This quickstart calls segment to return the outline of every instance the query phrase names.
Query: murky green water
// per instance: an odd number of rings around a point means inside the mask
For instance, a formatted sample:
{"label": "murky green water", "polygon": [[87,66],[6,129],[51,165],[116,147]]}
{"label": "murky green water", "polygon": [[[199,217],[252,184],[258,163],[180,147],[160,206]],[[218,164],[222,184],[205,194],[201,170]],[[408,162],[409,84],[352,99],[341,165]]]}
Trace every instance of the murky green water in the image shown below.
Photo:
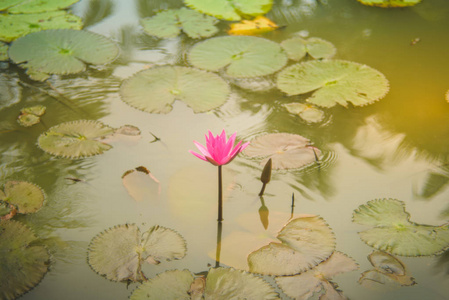
{"label": "murky green water", "polygon": [[[300,1],[277,1],[268,16],[284,28],[262,35],[278,43],[298,32],[330,41],[337,47],[336,58],[367,64],[383,73],[390,81],[390,90],[385,98],[370,106],[326,109],[325,122],[311,125],[288,113],[280,104],[305,99],[300,96],[288,97],[275,89],[243,88],[232,84],[232,94],[224,106],[211,112],[196,114],[182,102],[176,102],[173,111],[165,115],[143,113],[123,103],[118,93],[120,82],[140,70],[155,65],[171,64],[185,66],[185,52],[196,42],[183,35],[175,39],[161,40],[145,36],[139,28],[138,19],[152,14],[153,9],[181,7],[180,1],[125,1],[115,0],[112,15],[86,29],[108,36],[122,44],[121,59],[103,70],[92,70],[78,75],[50,80],[52,87],[30,81],[22,70],[13,65],[2,64],[2,70],[20,102],[0,110],[0,174],[2,184],[9,180],[23,180],[36,183],[45,190],[47,197],[45,207],[35,214],[16,218],[30,226],[41,239],[46,239],[53,257],[50,271],[38,286],[21,298],[29,299],[126,299],[137,285],[111,282],[95,273],[86,262],[88,244],[99,232],[119,224],[134,223],[144,230],[156,224],[177,230],[185,238],[188,248],[187,256],[181,260],[143,268],[148,278],[170,269],[188,269],[195,273],[206,271],[214,265],[217,236],[216,211],[216,168],[195,158],[187,151],[194,148],[193,139],[203,143],[206,130],[237,132],[238,138],[246,141],[264,133],[285,132],[299,134],[310,139],[325,154],[322,163],[298,171],[275,171],[263,197],[271,218],[268,230],[264,229],[258,216],[261,165],[243,155],[224,167],[225,198],[221,265],[246,268],[246,254],[269,242],[263,237],[272,236],[291,218],[292,193],[295,197],[294,214],[317,214],[325,219],[336,235],[337,249],[356,259],[360,270],[338,275],[333,279],[349,299],[447,299],[449,272],[448,253],[434,257],[400,257],[418,284],[386,290],[369,290],[357,283],[361,273],[372,268],[366,256],[373,250],[362,241],[357,233],[365,228],[352,222],[352,213],[360,205],[377,198],[394,198],[404,201],[413,222],[440,226],[449,220],[449,160],[449,104],[444,97],[449,88],[448,57],[449,3],[442,0],[426,0],[411,9],[383,9],[364,6],[354,0]],[[116,128],[129,123],[142,131],[141,139],[113,143],[113,149],[94,157],[73,160],[51,157],[36,146],[37,137],[48,128],[63,122],[77,119],[95,119]],[[122,173],[139,166],[146,166],[160,182],[161,191],[138,203],[129,195],[122,183]],[[35,104],[48,107],[41,123],[30,128],[20,128],[15,121],[20,109]],[[89,1],[82,1],[73,7],[74,13],[81,16],[98,12],[89,7]],[[225,35],[227,24],[221,23],[221,34]],[[162,140],[155,142],[152,133]],[[77,182],[67,178],[77,178],[83,181]]]}

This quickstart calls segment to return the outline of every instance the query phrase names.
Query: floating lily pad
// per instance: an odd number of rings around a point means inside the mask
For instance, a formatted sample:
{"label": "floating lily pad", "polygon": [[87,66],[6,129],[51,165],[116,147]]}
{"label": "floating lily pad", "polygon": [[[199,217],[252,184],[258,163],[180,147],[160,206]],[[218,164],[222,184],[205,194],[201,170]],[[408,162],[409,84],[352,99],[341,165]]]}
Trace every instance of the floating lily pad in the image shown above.
{"label": "floating lily pad", "polygon": [[242,15],[255,16],[259,15],[263,15],[270,11],[272,6],[273,0],[184,0],[184,3],[189,7],[199,11],[203,13],[208,14],[220,19],[229,20],[240,20]]}
{"label": "floating lily pad", "polygon": [[281,43],[282,48],[286,51],[287,55],[290,59],[298,61],[305,57],[308,53],[312,58],[317,59],[330,58],[335,55],[336,51],[335,46],[331,43],[325,40],[318,38],[313,37],[306,40],[299,37],[289,39],[285,40]]}
{"label": "floating lily pad", "polygon": [[[195,279],[191,272],[187,270],[173,270],[162,273],[146,282],[137,288],[130,297],[131,300],[156,299],[164,299],[171,300],[183,299],[187,300],[192,299],[219,300],[256,299],[264,300],[275,299],[279,299],[278,295],[270,285],[261,278],[249,273],[243,271],[230,268],[215,268],[210,269],[206,278],[198,277]],[[204,287],[204,281],[206,282]]]}
{"label": "floating lily pad", "polygon": [[170,229],[159,226],[154,226],[142,234],[137,226],[133,224],[126,224],[117,226],[102,232],[92,239],[88,252],[88,261],[91,267],[98,273],[113,281],[141,281],[146,279],[141,270],[141,266],[144,261],[149,263],[156,264],[164,260],[168,261],[183,258],[186,253],[186,245],[184,239],[177,233]]}
{"label": "floating lily pad", "polygon": [[90,156],[100,154],[113,147],[100,141],[100,140],[106,136],[114,133],[114,129],[99,122],[87,120],[79,120],[81,121],[68,122],[57,125],[40,135],[38,139],[38,144],[41,149],[53,155],[71,158],[76,158]]}
{"label": "floating lily pad", "polygon": [[31,33],[14,41],[10,47],[9,52],[11,60],[18,64],[26,63],[25,67],[34,71],[52,74],[69,74],[81,72],[85,70],[86,64],[106,64],[112,62],[118,55],[119,50],[116,44],[107,38],[89,31],[65,29],[48,30]]}
{"label": "floating lily pad", "polygon": [[181,30],[191,38],[200,38],[209,37],[218,32],[218,28],[214,26],[218,21],[213,17],[204,15],[197,11],[185,8],[182,8],[177,10],[169,10],[163,11],[150,18],[142,19],[140,22],[143,27],[145,33],[161,38],[172,38],[177,36],[180,34]]}
{"label": "floating lily pad", "polygon": [[122,176],[122,181],[124,186],[131,197],[137,201],[142,201],[148,199],[152,199],[157,198],[160,192],[160,183],[151,173],[148,169],[142,166],[137,167],[137,168],[126,171]]}
{"label": "floating lily pad", "polygon": [[218,37],[209,39],[194,45],[188,54],[188,61],[195,67],[211,71],[217,71],[223,68],[226,68],[226,74],[232,77],[252,77],[268,75],[280,70],[287,62],[287,58],[279,44],[263,38],[247,36],[227,36],[225,37]]}
{"label": "floating lily pad", "polygon": [[0,196],[0,200],[7,202],[17,207],[17,212],[23,214],[34,213],[38,211],[42,206],[45,199],[45,195],[43,191],[36,185],[28,182],[22,181],[8,181],[4,187],[4,192]]}
{"label": "floating lily pad", "polygon": [[38,106],[29,107],[22,109],[18,118],[18,121],[20,125],[27,127],[37,124],[40,122],[40,116],[41,116],[45,113],[46,109],[46,107],[41,105],[36,105]]}
{"label": "floating lily pad", "polygon": [[176,99],[184,102],[196,112],[205,112],[216,108],[222,105],[227,99],[230,92],[229,86],[225,81],[215,74],[210,73],[192,68],[173,66],[164,66],[162,67],[156,67],[141,71],[123,82],[120,91],[122,100],[128,104],[138,109],[151,113],[169,113],[172,109],[172,104]]}
{"label": "floating lily pad", "polygon": [[9,221],[0,221],[0,298],[8,300],[17,298],[33,288],[40,282],[48,270],[49,260],[50,258],[47,250],[42,246],[32,244],[37,241],[36,237],[28,227],[17,221],[9,220]]}
{"label": "floating lily pad", "polygon": [[324,112],[313,105],[312,104],[292,103],[288,103],[290,104],[285,104],[282,106],[286,107],[287,111],[290,113],[298,115],[306,122],[315,123],[321,122],[324,118]]}
{"label": "floating lily pad", "polygon": [[381,7],[403,7],[412,6],[417,4],[421,2],[421,0],[356,0],[365,5]]}
{"label": "floating lily pad", "polygon": [[283,243],[271,243],[251,253],[248,257],[248,263],[250,272],[258,273],[268,275],[294,275],[305,271],[314,267],[329,257],[335,249],[335,238],[333,233],[323,219],[317,216],[308,216],[294,219],[287,224],[279,233],[277,237]]}
{"label": "floating lily pad", "polygon": [[0,6],[0,10],[5,10],[6,8],[8,13],[26,14],[53,11],[66,8],[71,5],[79,1],[80,0],[19,0],[3,0]]}
{"label": "floating lily pad", "polygon": [[[330,280],[334,276],[343,273],[353,271],[358,269],[357,263],[351,258],[340,252],[336,251],[326,260],[319,264],[315,267],[301,274],[293,276],[284,276],[275,278],[277,284],[287,296],[296,299],[303,299],[305,300],[311,298],[315,293],[324,292],[320,299],[346,299],[341,295],[341,291],[337,291],[334,284]],[[335,293],[339,294],[342,296],[335,298],[328,296]]]}
{"label": "floating lily pad", "polygon": [[[10,42],[30,33],[44,30],[55,29],[67,29],[80,30],[82,27],[82,19],[79,17],[64,11],[55,11],[51,12],[47,12],[34,14],[20,14],[16,15],[6,14],[0,14],[0,41]],[[44,46],[36,47],[35,48],[41,48]]]}
{"label": "floating lily pad", "polygon": [[370,246],[375,248],[392,254],[406,256],[425,256],[437,254],[449,248],[449,225],[436,226],[416,224],[410,221],[410,216],[405,210],[405,206],[403,202],[395,199],[375,199],[360,207],[353,212],[353,221],[358,224],[375,226],[374,228],[359,232],[361,239]]}
{"label": "floating lily pad", "polygon": [[263,166],[271,157],[272,161],[272,169],[286,169],[301,168],[314,162],[321,156],[321,151],[314,147],[312,147],[309,140],[299,135],[286,133],[275,133],[260,136],[251,141],[248,147],[242,152],[247,156],[255,158],[264,158],[261,163]]}
{"label": "floating lily pad", "polygon": [[308,102],[325,107],[331,107],[338,104],[346,107],[350,101],[354,106],[361,106],[370,104],[384,97],[387,93],[389,89],[389,83],[383,74],[372,68],[358,63],[340,60],[324,60],[320,61],[310,61],[296,64],[286,68],[279,73],[277,79],[277,85],[279,89],[289,95],[295,95],[313,92],[312,96],[307,99]]}
{"label": "floating lily pad", "polygon": [[8,51],[9,47],[6,43],[0,42],[0,61],[5,61],[9,60]]}

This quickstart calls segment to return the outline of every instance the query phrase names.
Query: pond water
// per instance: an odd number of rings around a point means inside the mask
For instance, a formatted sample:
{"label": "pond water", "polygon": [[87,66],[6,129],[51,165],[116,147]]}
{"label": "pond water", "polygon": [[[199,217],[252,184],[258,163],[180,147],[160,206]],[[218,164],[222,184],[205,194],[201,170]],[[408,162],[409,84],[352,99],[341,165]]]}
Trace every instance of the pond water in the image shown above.
{"label": "pond water", "polygon": [[[303,135],[322,151],[321,162],[296,170],[275,170],[262,198],[269,213],[268,229],[264,228],[259,215],[262,164],[257,160],[241,154],[230,164],[223,166],[224,210],[221,239],[220,265],[247,269],[246,258],[249,253],[268,243],[289,220],[304,214],[320,215],[329,225],[336,237],[336,249],[353,258],[359,265],[358,270],[337,275],[332,279],[349,299],[449,299],[449,252],[434,256],[412,257],[397,256],[417,283],[411,286],[368,288],[358,283],[361,273],[374,268],[366,258],[374,249],[362,241],[358,233],[368,228],[352,222],[354,210],[373,199],[392,198],[403,201],[412,221],[420,224],[441,225],[449,221],[449,103],[444,99],[449,87],[449,38],[449,2],[442,0],[426,0],[411,8],[385,9],[365,6],[354,0],[277,0],[267,16],[282,28],[258,36],[277,42],[296,36],[318,37],[333,43],[337,50],[335,58],[365,64],[383,73],[389,82],[390,90],[384,98],[370,105],[324,108],[325,116],[323,122],[309,123],[288,112],[282,104],[305,101],[306,96],[288,96],[269,84],[276,75],[255,79],[232,80],[230,96],[222,107],[203,113],[196,113],[183,102],[176,101],[171,112],[162,115],[137,110],[122,101],[119,92],[121,82],[139,71],[157,65],[189,66],[185,55],[197,41],[183,34],[175,38],[160,39],[144,35],[139,24],[139,18],[151,16],[159,9],[182,7],[182,1],[81,1],[72,6],[73,14],[90,19],[86,29],[111,38],[121,46],[121,55],[113,64],[70,76],[53,76],[46,83],[33,82],[17,65],[4,63],[0,66],[3,74],[2,93],[14,94],[17,102],[5,107],[0,105],[0,174],[2,184],[11,180],[34,182],[48,195],[44,206],[38,213],[14,217],[30,227],[48,248],[52,256],[50,270],[39,284],[21,299],[127,299],[139,284],[116,283],[99,275],[87,264],[87,252],[90,241],[100,232],[120,224],[136,224],[143,232],[156,224],[177,231],[187,242],[187,255],[181,259],[143,267],[144,276],[151,278],[166,270],[187,269],[195,273],[204,272],[216,265],[217,229],[217,168],[194,157],[188,150],[195,150],[194,140],[204,144],[206,131],[236,133],[238,140],[249,141],[262,134],[282,132]],[[36,144],[41,133],[58,124],[81,119],[96,120],[115,128],[128,124],[140,128],[141,137],[111,142],[112,148],[100,155],[78,159],[58,158],[44,152]],[[144,199],[136,201],[125,188],[122,174],[144,165],[159,182],[159,186],[152,180],[134,182],[131,188]],[[16,119],[21,108],[40,104],[48,107],[40,124],[27,128],[18,126]],[[229,22],[221,21],[217,35],[226,35]],[[291,299],[282,293],[282,299]]]}

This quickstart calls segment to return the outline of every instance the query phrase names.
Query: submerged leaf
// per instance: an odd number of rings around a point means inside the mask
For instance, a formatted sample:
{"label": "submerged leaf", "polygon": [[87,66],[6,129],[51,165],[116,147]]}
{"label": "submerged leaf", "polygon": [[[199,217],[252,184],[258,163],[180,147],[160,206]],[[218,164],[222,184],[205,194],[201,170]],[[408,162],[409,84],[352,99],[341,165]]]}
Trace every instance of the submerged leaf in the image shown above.
{"label": "submerged leaf", "polygon": [[180,100],[184,102],[196,112],[205,112],[216,108],[222,105],[227,99],[230,92],[229,86],[225,81],[215,74],[210,73],[192,68],[175,66],[164,66],[162,67],[156,67],[141,71],[123,82],[120,91],[122,100],[128,104],[138,109],[151,113],[169,113],[172,109],[172,105],[175,100]]}
{"label": "submerged leaf", "polygon": [[63,123],[50,128],[50,129],[39,136],[38,141],[39,147],[46,152],[56,156],[59,156],[71,158],[76,158],[90,156],[100,154],[113,147],[108,144],[103,143],[99,141],[103,137],[114,133],[114,130],[110,127],[96,121],[84,120]]}
{"label": "submerged leaf", "polygon": [[[82,19],[79,17],[68,13],[64,11],[55,11],[51,12],[47,12],[32,14],[19,14],[15,15],[7,14],[0,14],[0,41],[11,42],[22,36],[35,32],[52,29],[67,29],[80,30],[82,27]],[[38,48],[44,47],[42,45]],[[32,51],[29,48],[28,51]]]}
{"label": "submerged leaf", "polygon": [[172,38],[177,36],[180,34],[181,30],[191,38],[196,38],[209,37],[218,32],[218,28],[215,27],[217,20],[211,16],[207,16],[193,10],[185,8],[182,8],[177,10],[168,10],[160,12],[152,17],[143,19],[140,21],[145,33],[161,38]]}
{"label": "submerged leaf", "polygon": [[150,199],[156,197],[160,192],[160,184],[158,180],[153,176],[147,168],[142,166],[126,171],[122,176],[122,181],[124,186],[133,199],[137,201],[142,201],[146,199]]}
{"label": "submerged leaf", "polygon": [[42,246],[32,244],[38,240],[31,230],[20,222],[10,220],[8,221],[0,221],[0,298],[8,300],[17,298],[37,285],[42,279],[48,270],[49,261],[50,257],[47,250]]}
{"label": "submerged leaf", "polygon": [[26,67],[34,71],[52,74],[71,74],[84,71],[86,67],[85,64],[106,64],[111,62],[117,58],[119,51],[118,46],[113,42],[107,38],[89,31],[65,29],[49,30],[34,32],[18,39],[11,46],[9,52],[10,57],[15,63],[20,64],[26,62]]}
{"label": "submerged leaf", "polygon": [[314,147],[312,147],[309,140],[299,135],[286,133],[275,133],[273,134],[268,134],[255,138],[243,152],[246,156],[257,158],[264,158],[260,164],[265,164],[271,157],[272,161],[272,169],[285,169],[300,168],[312,163],[321,155],[321,151]]}
{"label": "submerged leaf", "polygon": [[365,5],[381,7],[387,8],[388,7],[403,7],[412,6],[417,4],[421,2],[421,0],[356,0]]}
{"label": "submerged leaf", "polygon": [[79,1],[80,0],[44,0],[46,1],[38,0],[3,0],[4,3],[0,5],[0,10],[8,9],[7,10],[8,13],[24,14],[45,12],[58,10],[66,8],[71,5]]}
{"label": "submerged leaf", "polygon": [[321,60],[319,61],[310,61],[297,64],[287,67],[278,74],[277,81],[277,85],[279,89],[289,95],[295,95],[313,92],[312,96],[307,99],[308,102],[325,107],[331,107],[338,104],[346,107],[350,101],[354,106],[361,106],[370,104],[384,97],[389,89],[388,81],[382,73],[368,66],[352,62],[340,60]]}
{"label": "submerged leaf", "polygon": [[102,232],[92,239],[88,252],[88,261],[91,267],[98,273],[113,281],[141,281],[146,279],[141,270],[141,266],[144,261],[155,263],[165,260],[179,259],[185,256],[186,248],[185,242],[179,234],[170,229],[158,226],[154,226],[141,235],[139,228],[133,224],[126,224],[124,225],[118,225]]}
{"label": "submerged leaf", "polygon": [[208,14],[220,19],[231,20],[240,20],[242,15],[246,15],[253,16],[262,15],[270,11],[272,6],[273,0],[184,0],[184,3],[189,7],[199,11],[203,13]]}
{"label": "submerged leaf", "polygon": [[321,122],[324,118],[324,112],[313,105],[312,104],[292,103],[288,103],[290,104],[285,104],[282,106],[286,107],[287,111],[290,113],[299,115],[303,120],[307,122],[316,123]]}
{"label": "submerged leaf", "polygon": [[405,206],[403,202],[395,199],[375,199],[360,207],[353,212],[353,221],[359,224],[376,226],[374,228],[359,232],[361,239],[371,247],[397,255],[408,256],[424,256],[437,254],[449,248],[449,225],[434,226],[417,224],[409,220],[410,216],[405,210]]}
{"label": "submerged leaf", "polygon": [[228,35],[254,35],[272,31],[278,28],[279,26],[269,19],[263,16],[257,16],[254,20],[243,20],[239,23],[234,23],[230,24],[230,30],[228,30]]}
{"label": "submerged leaf", "polygon": [[37,124],[40,122],[40,116],[41,116],[45,113],[46,109],[46,107],[41,105],[36,105],[38,106],[29,107],[22,109],[21,108],[20,114],[18,118],[18,121],[20,125],[27,127]]}
{"label": "submerged leaf", "polygon": [[282,48],[286,51],[288,57],[293,60],[298,61],[305,57],[308,53],[312,58],[317,59],[330,58],[335,55],[336,50],[335,46],[331,43],[325,40],[318,38],[313,37],[306,40],[299,37],[289,39],[285,40],[281,43]]}
{"label": "submerged leaf", "polygon": [[308,216],[294,219],[287,224],[279,233],[277,237],[282,243],[271,243],[251,253],[248,257],[248,264],[251,272],[269,275],[292,275],[300,273],[314,267],[329,257],[335,249],[335,238],[333,233],[323,219],[317,216]]}
{"label": "submerged leaf", "polygon": [[35,184],[23,181],[8,181],[4,187],[4,195],[0,195],[0,199],[13,205],[17,208],[17,212],[23,214],[34,213],[38,211],[42,206],[45,199],[45,195],[43,191]]}
{"label": "submerged leaf", "polygon": [[188,54],[188,60],[193,66],[210,71],[217,71],[223,68],[226,68],[226,74],[232,77],[252,77],[269,75],[284,67],[287,62],[287,58],[279,44],[263,38],[247,36],[227,36],[225,37],[218,37],[209,39],[194,45]]}

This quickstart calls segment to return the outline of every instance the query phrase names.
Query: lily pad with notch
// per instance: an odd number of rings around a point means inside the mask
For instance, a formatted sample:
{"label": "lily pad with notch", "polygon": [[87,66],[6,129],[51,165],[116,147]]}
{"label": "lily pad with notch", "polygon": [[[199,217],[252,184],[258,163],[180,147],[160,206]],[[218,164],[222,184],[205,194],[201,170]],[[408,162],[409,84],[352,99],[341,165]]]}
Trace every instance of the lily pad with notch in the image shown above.
{"label": "lily pad with notch", "polygon": [[46,12],[33,14],[19,14],[15,15],[9,14],[0,14],[0,41],[10,42],[28,34],[44,30],[57,29],[65,29],[80,30],[82,27],[82,19],[79,17],[64,11],[54,11],[50,12]]}
{"label": "lily pad with notch", "polygon": [[227,99],[230,92],[229,86],[222,78],[215,74],[192,68],[175,66],[164,66],[160,67],[154,67],[137,73],[123,82],[120,89],[121,99],[131,106],[150,113],[169,113],[172,109],[172,105],[175,100],[179,100],[184,102],[196,112],[205,112],[216,108],[224,104]]}
{"label": "lily pad with notch", "polygon": [[[288,296],[295,299],[302,299],[306,300],[318,293],[323,292],[319,299],[346,299],[342,294],[342,292],[336,289],[336,285],[331,281],[332,277],[339,274],[353,271],[358,269],[358,264],[351,258],[341,252],[335,251],[329,258],[311,269],[298,275],[290,276],[285,276],[275,277],[275,281],[284,293]],[[330,295],[335,295],[338,297],[333,297]]]}
{"label": "lily pad with notch", "polygon": [[302,38],[298,37],[294,37],[283,41],[281,43],[282,48],[286,51],[288,57],[293,60],[298,61],[304,58],[307,54],[313,58],[316,59],[330,58],[334,56],[336,52],[335,46],[331,43],[325,40],[320,38],[312,37],[306,40]]}
{"label": "lily pad with notch", "polygon": [[26,127],[30,127],[31,126],[39,123],[40,121],[40,117],[45,113],[46,109],[46,107],[41,105],[36,105],[38,106],[34,106],[21,109],[18,119],[19,124]]}
{"label": "lily pad with notch", "polygon": [[187,57],[190,64],[198,68],[210,71],[217,71],[224,68],[228,76],[241,78],[244,77],[253,77],[269,75],[279,70],[285,66],[287,62],[287,57],[279,44],[264,38],[249,36],[227,36],[211,38],[196,44],[190,50]]}
{"label": "lily pad with notch", "polygon": [[0,298],[8,300],[16,299],[36,286],[42,279],[48,271],[50,257],[48,252],[45,247],[37,244],[38,239],[28,227],[19,222],[12,220],[0,221]]}
{"label": "lily pad with notch", "polygon": [[186,6],[199,11],[203,13],[211,15],[219,19],[230,20],[239,20],[244,16],[252,16],[263,15],[272,9],[273,0],[183,0]]}
{"label": "lily pad with notch", "polygon": [[187,300],[192,299],[218,300],[241,299],[252,299],[269,300],[280,299],[273,287],[261,278],[247,272],[231,268],[213,268],[209,270],[206,278],[201,276],[196,277],[188,270],[171,270],[160,274],[144,283],[135,290],[129,300],[158,299],[166,299],[168,300],[183,299]]}
{"label": "lily pad with notch", "polygon": [[43,12],[54,11],[66,8],[70,6],[79,1],[80,0],[44,0],[46,1],[38,0],[3,0],[0,6],[0,11],[6,10],[7,13],[22,14],[39,13]]}
{"label": "lily pad with notch", "polygon": [[291,169],[304,167],[316,161],[321,155],[321,151],[315,147],[313,147],[308,139],[299,135],[286,133],[274,133],[260,136],[253,139],[243,152],[246,155],[253,158],[263,158],[260,165],[264,165],[271,157],[272,161],[272,169]]}
{"label": "lily pad with notch", "polygon": [[374,248],[383,251],[396,255],[405,256],[425,256],[434,255],[442,252],[449,247],[449,224],[437,226],[418,224],[410,221],[410,215],[405,210],[405,203],[396,199],[376,199],[370,201],[366,204],[360,206],[353,212],[353,222],[363,225],[373,226],[375,227],[358,233],[360,237],[365,243]]}
{"label": "lily pad with notch", "polygon": [[278,88],[289,96],[309,93],[313,93],[306,101],[322,107],[331,107],[337,104],[346,107],[349,102],[356,106],[362,106],[367,105],[379,100],[385,96],[389,90],[389,85],[388,81],[382,73],[368,66],[349,61],[337,60],[315,60],[296,64],[288,67],[283,70],[278,74],[277,83]]}
{"label": "lily pad with notch", "polygon": [[166,10],[158,13],[152,17],[141,19],[140,22],[146,34],[162,38],[172,38],[178,36],[182,31],[191,38],[202,38],[209,37],[218,32],[218,28],[214,26],[218,20],[213,17],[205,15],[197,11],[185,8],[183,8],[176,10]]}
{"label": "lily pad with notch", "polygon": [[86,64],[104,65],[109,63],[117,58],[119,51],[118,46],[112,41],[105,37],[92,32],[82,30],[62,29],[56,30],[49,30],[34,32],[20,38],[13,42],[9,50],[9,55],[12,61],[21,66],[32,70],[32,71],[51,74],[72,74],[81,72],[86,69]]}
{"label": "lily pad with notch", "polygon": [[372,6],[388,8],[391,7],[406,7],[415,5],[421,2],[421,0],[356,0],[359,2],[365,5]]}
{"label": "lily pad with notch", "polygon": [[18,213],[24,214],[35,213],[42,207],[45,200],[45,195],[41,188],[35,184],[23,181],[9,181],[4,185],[3,192],[0,193],[0,200],[10,204],[16,208]]}
{"label": "lily pad with notch", "polygon": [[112,281],[131,281],[135,282],[145,280],[145,276],[141,270],[142,265],[145,261],[151,264],[157,264],[163,261],[177,260],[183,258],[186,254],[186,245],[185,241],[181,235],[173,230],[160,226],[154,226],[142,234],[139,229],[135,224],[126,224],[116,226],[100,233],[92,239],[88,251],[88,262],[94,271]]}
{"label": "lily pad with notch", "polygon": [[268,275],[282,276],[298,274],[314,267],[325,260],[329,258],[335,249],[335,237],[331,229],[321,217],[317,216],[305,216],[291,220],[279,233],[277,237],[282,243],[271,243],[255,251],[248,255],[248,263],[250,272]]}

